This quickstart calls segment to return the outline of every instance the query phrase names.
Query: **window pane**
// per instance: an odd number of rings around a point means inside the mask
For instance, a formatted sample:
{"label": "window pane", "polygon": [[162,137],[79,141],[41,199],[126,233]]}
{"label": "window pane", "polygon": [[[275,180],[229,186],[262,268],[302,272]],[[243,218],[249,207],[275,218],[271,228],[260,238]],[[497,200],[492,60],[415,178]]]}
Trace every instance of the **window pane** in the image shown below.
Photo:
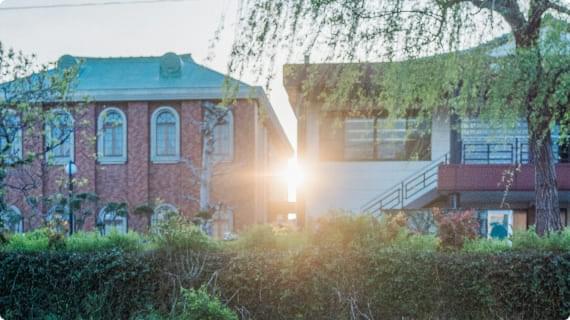
{"label": "window pane", "polygon": [[53,148],[52,153],[55,158],[67,158],[71,156],[72,136],[73,133],[72,120],[70,115],[64,112],[58,112],[52,121],[51,130],[51,134],[49,143]]}
{"label": "window pane", "polygon": [[225,119],[224,123],[217,125],[214,129],[213,137],[214,139],[214,158],[218,160],[230,160],[232,156],[232,123],[233,119],[231,115],[232,114],[228,114]]}
{"label": "window pane", "polygon": [[382,160],[402,160],[406,158],[406,150],[407,126],[406,119],[378,119],[377,125],[378,139],[377,137],[378,145],[376,158]]}
{"label": "window pane", "polygon": [[345,120],[345,144],[344,157],[348,160],[368,160],[373,159],[374,147],[374,119],[354,118],[349,118]]}
{"label": "window pane", "polygon": [[156,123],[156,154],[160,156],[176,156],[176,145],[177,141],[176,132],[176,118],[171,112],[167,111],[163,111],[157,116]]}
{"label": "window pane", "polygon": [[107,157],[119,157],[123,156],[123,141],[124,125],[123,120],[121,116],[118,112],[114,111],[108,111],[105,117],[105,122],[103,126],[103,155]]}
{"label": "window pane", "polygon": [[21,136],[20,121],[18,116],[16,114],[9,112],[4,118],[4,122],[0,126],[0,152],[4,153],[4,156],[10,161],[14,160],[20,156],[21,150],[21,143],[22,145]]}

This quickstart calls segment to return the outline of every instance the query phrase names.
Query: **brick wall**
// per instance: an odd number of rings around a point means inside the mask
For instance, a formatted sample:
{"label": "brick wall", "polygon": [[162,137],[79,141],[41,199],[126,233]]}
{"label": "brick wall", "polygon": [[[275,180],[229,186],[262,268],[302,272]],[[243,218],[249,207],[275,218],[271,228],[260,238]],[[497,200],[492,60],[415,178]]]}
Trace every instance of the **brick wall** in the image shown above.
{"label": "brick wall", "polygon": [[[198,198],[199,185],[197,179],[187,165],[188,160],[200,167],[201,153],[201,141],[198,124],[194,120],[200,120],[202,113],[200,107],[201,101],[170,101],[166,102],[152,102],[104,103],[90,104],[82,120],[82,127],[75,135],[75,159],[79,172],[76,178],[78,192],[85,191],[98,193],[100,200],[96,213],[108,202],[128,202],[130,211],[128,221],[129,229],[143,231],[147,229],[149,219],[132,214],[133,209],[143,204],[162,202],[175,205],[184,215],[192,216],[198,207],[198,203],[190,198]],[[238,229],[258,221],[265,213],[256,211],[256,186],[262,178],[258,173],[256,167],[257,140],[256,129],[261,123],[256,116],[255,104],[244,100],[237,102],[234,108],[234,158],[233,162],[218,164],[215,169],[216,174],[213,183],[212,200],[227,203],[234,213],[234,226]],[[123,164],[98,164],[95,159],[97,146],[95,140],[98,116],[108,105],[122,109],[127,118],[127,162]],[[150,162],[150,119],[153,111],[162,106],[170,106],[178,111],[180,119],[180,156],[184,161],[174,164],[158,164]],[[47,196],[58,191],[67,192],[67,179],[61,166],[43,166],[36,163],[25,169],[39,178],[38,185],[28,193]],[[8,199],[24,213],[25,230],[39,226],[43,221],[42,217],[32,218],[32,213],[24,202],[25,197],[22,193],[9,191]],[[96,215],[92,215],[85,223],[86,230],[94,228]],[[24,137],[25,147],[28,151],[38,145],[39,141],[29,141]],[[23,179],[21,174],[12,173],[10,178],[14,181]]]}

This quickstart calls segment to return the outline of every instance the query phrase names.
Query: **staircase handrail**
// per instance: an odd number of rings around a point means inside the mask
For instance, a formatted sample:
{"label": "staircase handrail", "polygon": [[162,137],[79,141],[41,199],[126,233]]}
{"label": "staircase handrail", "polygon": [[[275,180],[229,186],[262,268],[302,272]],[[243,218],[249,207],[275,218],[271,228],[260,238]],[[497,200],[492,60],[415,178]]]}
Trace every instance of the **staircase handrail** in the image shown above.
{"label": "staircase handrail", "polygon": [[[429,171],[442,164],[449,164],[449,153],[445,153],[444,155],[411,174],[396,184],[387,189],[379,195],[370,200],[364,204],[361,208],[361,212],[372,212],[371,209],[382,203],[382,202],[388,198],[392,199],[392,197],[396,192],[401,197],[404,190],[404,186],[407,182],[412,181],[424,175]],[[398,188],[400,190],[398,193]]]}

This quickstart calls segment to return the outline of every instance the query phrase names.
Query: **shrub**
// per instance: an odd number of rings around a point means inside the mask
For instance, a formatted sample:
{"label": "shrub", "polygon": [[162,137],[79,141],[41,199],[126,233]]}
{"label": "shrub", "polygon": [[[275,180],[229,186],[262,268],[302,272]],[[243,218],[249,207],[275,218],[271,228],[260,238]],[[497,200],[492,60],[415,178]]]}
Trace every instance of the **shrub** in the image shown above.
{"label": "shrub", "polygon": [[420,252],[433,252],[437,251],[440,245],[439,238],[435,235],[410,234],[403,229],[396,238],[392,244],[392,248],[399,250],[407,251]]}
{"label": "shrub", "polygon": [[77,253],[62,251],[36,252],[31,253],[5,252],[0,253],[0,313],[7,319],[44,319],[50,317],[54,319],[128,319],[135,311],[144,310],[146,306],[151,304],[156,285],[155,278],[157,264],[152,255],[112,250],[110,251]]}
{"label": "shrub", "polygon": [[217,242],[208,237],[201,229],[183,217],[179,216],[174,216],[163,221],[151,230],[151,239],[157,247],[175,251],[178,250],[182,250],[205,251],[217,249],[219,247]]}
{"label": "shrub", "polygon": [[307,246],[304,250],[281,252],[244,251],[239,253],[163,252],[131,252],[115,250],[100,252],[81,252],[55,251],[35,253],[0,252],[0,313],[7,319],[44,319],[49,316],[61,319],[127,319],[157,310],[146,319],[158,319],[174,310],[172,316],[195,316],[198,309],[220,311],[220,305],[196,290],[190,295],[183,293],[180,300],[180,288],[199,288],[206,283],[246,319],[349,319],[356,314],[362,318],[391,319],[566,319],[570,314],[570,253],[512,252],[497,254],[387,250]]}
{"label": "shrub", "polygon": [[390,243],[395,239],[406,224],[406,217],[402,214],[390,215],[386,215],[380,220],[371,215],[351,215],[334,213],[321,218],[317,221],[316,226],[311,235],[311,243],[317,246],[325,247],[354,248],[383,247]]}
{"label": "shrub", "polygon": [[103,251],[105,250],[118,249],[126,251],[139,251],[147,248],[151,248],[150,244],[146,243],[143,237],[135,232],[130,232],[126,234],[122,234],[114,232],[106,236],[102,236],[97,232],[79,232],[67,237],[54,233],[48,229],[37,229],[30,232],[12,235],[3,247],[3,251],[34,252],[38,252],[50,250],[84,252]]}
{"label": "shrub", "polygon": [[562,231],[551,233],[541,237],[536,232],[534,226],[526,230],[515,231],[512,238],[513,250],[524,251],[540,251],[563,252],[570,251],[570,228],[567,228]]}
{"label": "shrub", "polygon": [[466,239],[475,239],[479,236],[478,231],[479,227],[479,223],[474,210],[459,211],[444,213],[434,208],[434,217],[438,224],[438,234],[440,238],[442,248],[447,249],[461,249]]}
{"label": "shrub", "polygon": [[489,239],[483,238],[479,238],[477,239],[469,239],[464,242],[463,247],[463,252],[474,253],[483,253],[494,254],[504,252],[511,250],[512,246],[512,242],[508,240]]}
{"label": "shrub", "polygon": [[254,225],[249,228],[243,232],[239,234],[238,240],[234,242],[229,244],[230,248],[235,248],[239,250],[273,250],[277,249],[277,238],[271,226],[269,225]]}
{"label": "shrub", "polygon": [[18,251],[25,252],[44,251],[50,249],[50,242],[48,233],[48,229],[37,229],[30,232],[19,234],[11,235],[7,242],[3,245],[3,250],[8,251]]}
{"label": "shrub", "polygon": [[106,236],[109,242],[110,247],[127,251],[140,251],[146,248],[151,248],[150,243],[146,242],[145,238],[136,232],[129,232],[125,234],[120,233],[115,230],[113,230],[110,234]]}
{"label": "shrub", "polygon": [[218,299],[209,295],[204,286],[199,289],[182,289],[182,295],[183,299],[180,305],[180,313],[174,318],[178,320],[238,320],[237,315],[231,311],[228,307],[224,306]]}

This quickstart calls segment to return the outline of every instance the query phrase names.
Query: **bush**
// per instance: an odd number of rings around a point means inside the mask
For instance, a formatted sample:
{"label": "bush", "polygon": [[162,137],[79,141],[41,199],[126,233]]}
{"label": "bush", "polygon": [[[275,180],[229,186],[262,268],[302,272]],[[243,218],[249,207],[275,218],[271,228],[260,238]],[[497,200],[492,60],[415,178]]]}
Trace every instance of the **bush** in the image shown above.
{"label": "bush", "polygon": [[113,250],[109,251],[82,253],[59,251],[24,253],[14,252],[0,252],[0,314],[6,319],[123,319],[127,319],[138,310],[144,310],[147,305],[151,305],[156,283],[155,277],[157,264],[152,255]]}
{"label": "bush", "polygon": [[[7,319],[43,319],[49,316],[61,319],[130,319],[150,310],[157,311],[146,319],[159,319],[161,314],[181,315],[180,310],[209,310],[211,301],[195,291],[192,299],[180,295],[180,288],[198,288],[207,283],[234,310],[249,319],[349,319],[357,313],[361,318],[390,319],[402,318],[417,319],[566,319],[570,314],[570,253],[508,252],[498,254],[410,251],[395,248],[402,243],[431,243],[428,238],[408,236],[397,240],[383,250],[373,248],[307,247],[301,250],[282,252],[242,251],[238,253],[215,253],[162,251],[134,252],[114,250],[102,252],[83,252],[55,251],[35,253],[0,252],[0,314]],[[219,310],[219,304],[213,302],[213,310]]]}
{"label": "bush", "polygon": [[50,249],[50,242],[47,229],[37,229],[30,232],[19,234],[11,235],[7,242],[3,246],[3,250],[8,251],[30,252],[34,252],[44,251]]}
{"label": "bush", "polygon": [[48,229],[37,229],[30,232],[12,235],[2,247],[4,251],[31,252],[39,252],[51,250],[65,251],[86,252],[101,251],[115,249],[127,251],[140,251],[146,249],[151,248],[150,243],[146,242],[142,236],[135,232],[130,232],[126,234],[122,234],[114,232],[106,236],[102,236],[97,232],[77,232],[67,238],[52,232]]}
{"label": "bush", "polygon": [[334,213],[318,220],[316,226],[311,235],[311,243],[316,246],[323,247],[354,248],[383,247],[392,242],[404,228],[406,224],[406,218],[402,214],[386,215],[380,220],[371,215],[351,215]]}
{"label": "bush", "polygon": [[233,249],[234,248],[240,250],[273,250],[277,249],[277,237],[274,232],[270,225],[253,225],[245,231],[239,234],[238,240],[234,241],[233,243],[229,243],[229,247]]}
{"label": "bush", "polygon": [[512,249],[512,242],[508,240],[489,239],[483,238],[473,239],[464,241],[463,250],[464,252],[473,253],[482,253],[495,254],[508,251]]}
{"label": "bush", "polygon": [[403,230],[401,231],[392,244],[391,248],[403,251],[422,252],[436,252],[440,246],[440,242],[438,237],[434,235],[411,234]]}
{"label": "bush", "polygon": [[438,224],[438,234],[441,241],[441,245],[443,249],[461,249],[466,240],[472,240],[478,238],[479,223],[474,210],[460,211],[456,212],[444,213],[438,210],[434,209],[434,217]]}
{"label": "bush", "polygon": [[115,249],[118,249],[126,251],[141,251],[150,246],[141,235],[135,232],[129,232],[126,234],[117,233],[114,229],[109,235],[103,236],[96,232],[78,232],[65,239],[65,249],[71,251],[82,252],[99,251]]}
{"label": "bush", "polygon": [[180,250],[207,251],[216,249],[219,247],[218,243],[209,237],[198,227],[183,217],[179,216],[174,216],[158,224],[151,232],[150,236],[152,241],[157,247],[175,251]]}
{"label": "bush", "polygon": [[515,231],[512,238],[513,250],[524,251],[530,251],[528,250],[537,251],[564,252],[570,251],[570,228],[567,228],[560,232],[551,233],[542,237],[537,234],[534,227],[529,228],[529,230],[519,231]]}
{"label": "bush", "polygon": [[[395,215],[379,220],[369,216],[335,217],[324,220],[312,234],[289,231],[277,231],[267,226],[255,226],[223,251],[197,228],[187,223],[177,224],[169,221],[150,236],[156,243],[143,243],[144,237],[136,234],[101,236],[95,233],[79,233],[65,239],[65,249],[49,248],[49,234],[42,230],[14,237],[0,253],[0,314],[7,319],[194,319],[237,319],[228,307],[243,318],[262,319],[365,319],[566,319],[570,314],[570,260],[568,230],[541,238],[532,230],[514,233],[512,250],[506,241],[461,238],[463,251],[437,250],[441,245],[437,237],[412,233],[402,228],[402,216]],[[219,299],[208,296],[203,286],[207,286]],[[225,308],[220,301],[228,302]]]}
{"label": "bush", "polygon": [[224,306],[218,299],[209,295],[204,287],[197,290],[193,289],[182,289],[182,295],[183,299],[179,306],[181,310],[179,314],[174,318],[178,320],[238,320],[237,315],[231,311],[228,307]]}

